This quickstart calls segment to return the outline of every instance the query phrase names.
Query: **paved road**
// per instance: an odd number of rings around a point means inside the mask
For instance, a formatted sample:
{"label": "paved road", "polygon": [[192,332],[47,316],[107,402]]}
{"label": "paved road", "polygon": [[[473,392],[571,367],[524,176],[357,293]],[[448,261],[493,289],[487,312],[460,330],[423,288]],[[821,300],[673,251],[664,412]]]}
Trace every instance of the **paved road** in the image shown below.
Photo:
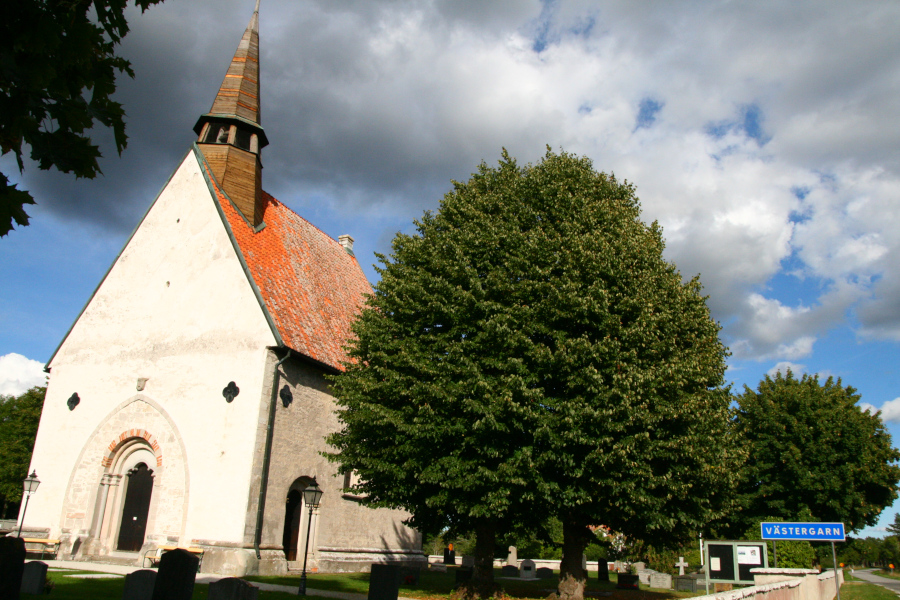
{"label": "paved road", "polygon": [[900,580],[898,580],[882,577],[874,574],[869,570],[856,570],[853,574],[856,578],[882,586],[896,593],[900,594]]}

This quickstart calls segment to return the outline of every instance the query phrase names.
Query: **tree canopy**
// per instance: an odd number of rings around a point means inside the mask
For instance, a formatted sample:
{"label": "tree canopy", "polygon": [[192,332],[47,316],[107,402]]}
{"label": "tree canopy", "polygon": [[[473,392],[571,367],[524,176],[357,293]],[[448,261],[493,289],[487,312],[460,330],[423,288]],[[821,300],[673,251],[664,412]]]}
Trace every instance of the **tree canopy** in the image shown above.
{"label": "tree canopy", "polygon": [[[125,16],[126,0],[17,0],[4,3],[3,17],[0,21],[0,153],[14,152],[20,172],[24,169],[23,154],[30,149],[30,157],[43,171],[55,167],[63,173],[72,173],[79,178],[94,178],[100,171],[98,159],[101,155],[98,145],[93,144],[87,133],[96,122],[112,129],[117,150],[120,154],[127,144],[123,106],[111,98],[115,91],[117,72],[134,77],[129,61],[115,54],[116,47],[129,31]],[[6,235],[16,225],[27,226],[29,219],[24,207],[35,202],[32,196],[9,182],[8,176],[0,172],[0,236]],[[135,5],[144,9],[163,0],[135,0]]]}
{"label": "tree canopy", "polygon": [[496,533],[557,516],[563,525],[563,579],[575,581],[562,595],[579,597],[583,588],[582,551],[593,538],[587,525],[602,525],[649,540],[687,535],[722,512],[739,458],[728,431],[729,393],[721,388],[726,355],[696,279],[684,283],[674,266],[664,260],[661,228],[643,224],[633,186],[594,170],[589,159],[549,151],[538,164],[521,167],[505,153],[497,168],[482,164],[472,178],[445,195],[436,214],[428,212],[416,223],[417,234],[395,236],[390,257],[379,256],[381,278],[355,326],[346,371],[333,382],[343,430],[328,439],[335,449],[332,459],[358,472],[367,504],[410,510],[410,524],[428,533],[444,529],[476,532],[475,579],[490,578]]}
{"label": "tree canopy", "polygon": [[23,492],[23,481],[27,476],[46,391],[46,387],[34,387],[19,396],[0,396],[0,496],[3,502],[18,502]]}
{"label": "tree canopy", "polygon": [[738,396],[735,417],[736,430],[749,452],[739,488],[741,510],[731,519],[732,526],[743,530],[760,520],[770,517],[787,521],[805,520],[843,522],[848,532],[875,524],[881,512],[897,498],[897,485],[900,480],[899,453],[892,445],[891,437],[880,417],[863,410],[856,403],[861,399],[856,390],[829,376],[823,385],[817,376],[803,375],[799,380],[789,371],[764,378],[755,391],[745,386],[744,393]]}

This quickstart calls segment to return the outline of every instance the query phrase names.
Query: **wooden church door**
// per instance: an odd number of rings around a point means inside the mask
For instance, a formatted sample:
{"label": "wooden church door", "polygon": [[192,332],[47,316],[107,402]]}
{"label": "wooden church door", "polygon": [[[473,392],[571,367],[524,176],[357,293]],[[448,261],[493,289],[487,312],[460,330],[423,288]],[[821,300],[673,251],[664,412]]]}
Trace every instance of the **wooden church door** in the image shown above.
{"label": "wooden church door", "polygon": [[129,471],[121,522],[117,545],[117,549],[121,551],[139,551],[143,544],[146,529],[153,484],[153,473],[145,463],[140,463]]}
{"label": "wooden church door", "polygon": [[285,524],[283,536],[283,545],[285,556],[287,561],[296,561],[297,557],[300,529],[303,513],[303,503],[302,494],[296,490],[292,490],[288,495],[285,514]]}

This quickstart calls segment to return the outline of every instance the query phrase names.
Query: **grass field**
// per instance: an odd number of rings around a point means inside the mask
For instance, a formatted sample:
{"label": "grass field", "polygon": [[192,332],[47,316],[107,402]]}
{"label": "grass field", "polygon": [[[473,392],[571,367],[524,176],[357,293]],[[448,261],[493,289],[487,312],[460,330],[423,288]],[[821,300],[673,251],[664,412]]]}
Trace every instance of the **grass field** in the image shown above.
{"label": "grass field", "polygon": [[841,587],[841,600],[897,600],[897,594],[885,588],[872,584],[859,581],[845,582]]}
{"label": "grass field", "polygon": [[[118,599],[122,597],[125,578],[103,579],[80,579],[65,576],[86,571],[48,572],[48,576],[55,588],[47,597],[51,600],[87,600]],[[638,591],[615,590],[615,574],[611,574],[613,581],[608,583],[589,580],[586,596],[601,597],[611,600],[671,600],[690,597],[692,594],[663,590],[642,589]],[[402,586],[400,590],[401,596],[426,600],[446,599],[454,587],[455,576],[452,569],[447,573],[423,572],[418,587]],[[365,595],[368,590],[368,574],[313,574],[308,576],[308,588],[355,593]],[[555,590],[555,578],[529,581],[498,579],[499,583],[512,598],[543,599]],[[299,576],[279,577],[254,577],[245,578],[252,581],[289,586],[296,589],[299,583]],[[284,600],[297,597],[295,593],[260,591],[258,600]],[[192,600],[206,600],[208,593],[208,585],[196,584]],[[37,598],[37,596],[22,595],[22,598]],[[859,600],[881,600],[877,598],[862,598]],[[495,576],[501,575],[498,569]]]}

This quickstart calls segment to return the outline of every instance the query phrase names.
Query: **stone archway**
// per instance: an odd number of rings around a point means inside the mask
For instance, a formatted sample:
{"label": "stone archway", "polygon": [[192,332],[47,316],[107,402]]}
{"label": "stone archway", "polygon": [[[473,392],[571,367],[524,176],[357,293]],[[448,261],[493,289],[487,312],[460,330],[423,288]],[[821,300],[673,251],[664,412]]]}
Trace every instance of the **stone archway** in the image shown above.
{"label": "stone archway", "polygon": [[312,555],[315,549],[313,542],[316,538],[318,519],[318,510],[314,511],[310,521],[310,514],[303,497],[303,491],[312,482],[314,478],[304,476],[296,479],[289,488],[286,499],[282,542],[286,560],[290,563],[293,562],[302,563],[306,549],[307,533],[309,531],[309,551]]}
{"label": "stone archway", "polygon": [[[63,508],[63,523],[72,533],[63,545],[63,553],[74,553],[77,547],[79,556],[100,556],[118,552],[119,537],[131,471],[143,462],[148,472],[152,470],[152,483],[149,496],[142,545],[151,547],[180,539],[185,531],[189,495],[187,467],[183,443],[173,422],[158,404],[142,395],[124,402],[107,416],[95,430],[83,448],[71,475]],[[141,515],[128,514],[133,522],[133,517]]]}

